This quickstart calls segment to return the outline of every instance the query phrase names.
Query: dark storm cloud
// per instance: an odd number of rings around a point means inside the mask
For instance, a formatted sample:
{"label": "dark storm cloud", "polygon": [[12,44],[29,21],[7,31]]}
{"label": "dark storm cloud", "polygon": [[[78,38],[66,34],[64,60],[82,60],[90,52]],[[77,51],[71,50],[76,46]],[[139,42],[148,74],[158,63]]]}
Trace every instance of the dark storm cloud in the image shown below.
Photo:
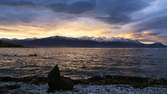
{"label": "dark storm cloud", "polygon": [[[79,14],[84,13],[88,11],[93,11],[91,12],[95,14],[93,17],[108,23],[113,24],[126,24],[130,22],[132,22],[131,15],[131,14],[144,8],[147,7],[152,0],[0,0],[0,6],[5,6],[21,8],[25,9],[23,8],[32,8],[40,10],[47,9],[51,10],[55,12],[62,12],[76,15]],[[29,17],[20,17],[20,20],[24,22],[27,22],[31,19],[28,19]],[[100,16],[102,15],[106,15],[108,16]],[[86,15],[89,16],[89,14]],[[8,18],[10,19],[9,16]],[[26,18],[25,20],[23,19]],[[24,16],[24,14],[22,15]],[[101,15],[99,15],[100,13]]]}
{"label": "dark storm cloud", "polygon": [[13,6],[25,6],[29,5],[30,6],[34,5],[33,1],[31,0],[0,0],[0,5],[4,5]]}
{"label": "dark storm cloud", "polygon": [[131,22],[131,18],[127,15],[110,15],[110,17],[96,17],[96,18],[108,23],[113,24],[126,24],[130,22]]}
{"label": "dark storm cloud", "polygon": [[[23,13],[19,14],[12,14],[8,13],[11,14],[5,17],[0,18],[0,21],[3,22],[7,22],[20,21],[27,23],[32,21],[33,19],[34,14],[33,16],[30,14],[31,15],[27,14],[21,14]],[[17,13],[17,12],[16,11],[16,13]]]}
{"label": "dark storm cloud", "polygon": [[108,14],[108,17],[97,17],[97,18],[110,23],[113,24],[124,24],[128,23],[132,21],[131,18],[131,14],[135,12],[145,8],[145,7],[149,6],[149,3],[153,0],[146,0],[148,1],[144,0],[99,0],[98,2],[97,0],[97,5],[99,5],[98,8],[99,6],[99,10],[104,11]]}
{"label": "dark storm cloud", "polygon": [[16,24],[21,22],[26,23],[28,23],[34,20],[38,15],[38,14],[31,9],[24,9],[24,10],[16,8],[1,6],[0,7],[0,13],[1,11],[0,18],[0,24],[7,25],[12,24]]}
{"label": "dark storm cloud", "polygon": [[160,16],[162,15],[158,15],[154,14],[156,15],[155,18],[153,14],[153,17],[142,21],[142,22],[138,24],[136,25],[141,26],[139,28],[141,29],[139,31],[147,30],[154,29],[163,29],[161,30],[166,29],[167,29],[167,12],[166,15]]}
{"label": "dark storm cloud", "polygon": [[[142,11],[136,14],[138,15],[142,14],[141,15],[141,18],[139,15],[139,20],[140,19],[137,23],[136,21],[134,28],[136,28],[136,33],[140,33],[141,31],[141,33],[145,31],[150,31],[152,32],[147,35],[151,36],[155,36],[160,38],[165,41],[167,38],[167,15],[166,10],[167,12],[167,6],[166,8],[167,1],[165,0],[158,0],[154,2],[151,6],[152,7],[150,7],[144,11]],[[143,13],[144,16],[142,16]],[[167,44],[167,41],[166,42]]]}
{"label": "dark storm cloud", "polygon": [[70,13],[80,13],[91,10],[95,8],[95,5],[88,2],[81,1],[83,2],[77,2],[70,5],[68,11]]}
{"label": "dark storm cloud", "polygon": [[[34,20],[40,16],[40,15],[43,15],[41,11],[42,11],[45,10],[51,10],[55,12],[62,12],[71,14],[75,14],[75,15],[83,13],[87,11],[89,11],[95,8],[95,3],[92,3],[92,1],[89,2],[89,0],[56,0],[0,0],[0,13],[1,11],[0,18],[0,24],[12,24],[20,22],[27,23],[28,23]],[[41,12],[41,14],[39,13]]]}
{"label": "dark storm cloud", "polygon": [[48,5],[46,6],[54,11],[59,12],[63,12],[75,14],[79,14],[90,10],[94,9],[95,5],[85,1],[81,1],[79,2],[75,2],[71,4],[61,3],[59,3],[51,4]]}
{"label": "dark storm cloud", "polygon": [[63,12],[72,13],[76,14],[85,12],[91,10],[95,7],[95,4],[88,1],[83,0],[79,0],[75,2],[72,2],[73,1],[70,2],[66,0],[60,0],[62,1],[58,0],[1,0],[0,3],[0,5],[15,6],[31,7],[36,8],[47,8],[57,12]]}
{"label": "dark storm cloud", "polygon": [[[132,14],[143,9],[147,7],[149,7],[150,3],[156,0],[0,0],[0,6],[4,6],[7,8],[4,10],[2,9],[1,8],[0,21],[17,21],[19,20],[23,22],[31,22],[37,16],[32,13],[31,15],[31,11],[32,10],[28,11],[24,8],[30,8],[32,9],[41,11],[46,9],[51,10],[57,13],[58,12],[63,12],[68,14],[75,14],[73,15],[75,18],[75,15],[87,12],[88,11],[92,11],[92,13],[94,13],[93,17],[110,24],[126,24],[137,21],[132,19]],[[141,28],[137,31],[140,31],[152,28],[152,29],[156,28],[166,28],[165,24],[166,24],[165,20],[163,19],[167,19],[165,14],[165,17],[159,16],[156,18],[155,17],[149,21],[145,21],[145,19],[142,23],[138,24],[143,28]],[[11,7],[13,7],[16,9],[12,11]],[[85,15],[89,16],[91,15],[87,14]],[[10,9],[7,9],[8,6],[9,8]]]}
{"label": "dark storm cloud", "polygon": [[151,33],[148,35],[155,36],[162,34],[159,32],[152,32],[154,33]]}

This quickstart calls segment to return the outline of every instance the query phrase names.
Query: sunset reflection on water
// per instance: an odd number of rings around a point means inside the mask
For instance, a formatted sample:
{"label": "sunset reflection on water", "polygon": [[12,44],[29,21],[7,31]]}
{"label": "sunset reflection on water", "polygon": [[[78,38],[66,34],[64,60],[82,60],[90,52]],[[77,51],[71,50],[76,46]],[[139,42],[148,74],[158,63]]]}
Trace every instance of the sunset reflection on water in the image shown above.
{"label": "sunset reflection on water", "polygon": [[[135,76],[162,77],[167,77],[167,69],[163,66],[167,66],[167,62],[166,64],[167,59],[166,57],[167,53],[167,49],[145,49],[123,48],[11,48],[1,48],[0,51],[0,76],[12,76],[16,77],[35,76],[33,75],[42,76],[46,76],[48,72],[52,69],[52,67],[58,64],[61,70],[63,75],[72,77],[73,78],[86,78],[91,76],[100,75],[122,75]],[[28,56],[31,54],[37,54],[37,56]]]}

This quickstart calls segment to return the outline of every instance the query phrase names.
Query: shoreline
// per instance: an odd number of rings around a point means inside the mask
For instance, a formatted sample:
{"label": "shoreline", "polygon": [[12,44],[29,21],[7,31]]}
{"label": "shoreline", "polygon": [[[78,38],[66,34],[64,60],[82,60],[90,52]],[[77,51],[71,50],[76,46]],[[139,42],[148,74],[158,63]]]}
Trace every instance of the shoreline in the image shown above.
{"label": "shoreline", "polygon": [[[72,79],[72,81],[74,84],[75,85],[81,84],[82,85],[129,85],[135,88],[139,88],[152,87],[162,87],[167,88],[167,78],[161,78],[159,79],[155,78],[139,77],[123,76],[117,76],[108,75],[104,76],[96,76],[86,79]],[[9,77],[0,77],[0,82],[19,82],[31,84],[38,85],[43,84],[47,84],[48,80],[48,78],[46,77],[41,77],[34,76],[30,77],[17,78]],[[68,78],[67,76],[66,78]]]}
{"label": "shoreline", "polygon": [[47,77],[40,77],[34,76],[32,77],[15,78],[9,77],[0,77],[0,94],[132,94],[130,93],[139,94],[165,94],[165,93],[167,90],[167,78],[158,79],[152,78],[133,77],[125,76],[102,76],[104,77],[98,76],[92,77],[87,79],[83,79],[73,80],[72,81],[74,84],[74,89],[72,90],[66,91],[60,90],[62,91],[57,91],[49,93],[47,92],[48,90],[48,82]]}
{"label": "shoreline", "polygon": [[[132,87],[128,85],[75,85],[73,90],[66,91],[60,90],[61,91],[56,91],[48,93],[47,90],[48,90],[48,86],[47,84],[37,85],[21,83],[22,82],[14,83],[9,83],[5,82],[7,83],[1,83],[0,85],[0,90],[0,94],[166,94],[167,90],[167,88],[157,87],[147,87],[142,89],[138,88],[137,89]],[[3,86],[1,86],[1,85],[5,85]],[[3,89],[4,88],[6,89]]]}

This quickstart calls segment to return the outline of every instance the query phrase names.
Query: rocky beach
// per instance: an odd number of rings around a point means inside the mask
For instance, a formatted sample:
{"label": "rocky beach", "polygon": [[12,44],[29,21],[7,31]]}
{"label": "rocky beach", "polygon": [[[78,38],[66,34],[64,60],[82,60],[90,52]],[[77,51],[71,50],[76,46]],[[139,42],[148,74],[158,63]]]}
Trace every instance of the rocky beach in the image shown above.
{"label": "rocky beach", "polygon": [[18,78],[4,77],[0,77],[0,94],[47,94],[45,93],[52,94],[166,94],[167,92],[167,79],[162,79],[164,78],[159,79],[151,78],[133,77],[121,76],[102,76],[104,77],[98,76],[92,77],[87,79],[83,79],[73,80],[70,78],[65,77],[61,75],[61,78],[58,66],[55,66],[52,71],[48,73],[48,77],[30,77]]}

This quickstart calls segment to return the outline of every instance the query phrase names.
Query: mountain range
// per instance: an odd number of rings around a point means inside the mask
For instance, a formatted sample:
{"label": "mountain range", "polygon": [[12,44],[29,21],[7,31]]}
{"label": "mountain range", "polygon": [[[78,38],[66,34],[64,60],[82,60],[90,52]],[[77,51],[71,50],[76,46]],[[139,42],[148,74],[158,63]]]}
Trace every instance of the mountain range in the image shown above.
{"label": "mountain range", "polygon": [[98,47],[115,48],[162,48],[167,47],[167,46],[161,43],[148,44],[144,44],[136,40],[122,39],[117,39],[110,41],[112,40],[103,40],[87,38],[75,38],[67,37],[57,36],[53,36],[55,37],[50,37],[38,39],[21,39],[23,40],[15,39],[2,39],[0,40],[11,44],[16,44],[23,45],[25,47]]}

